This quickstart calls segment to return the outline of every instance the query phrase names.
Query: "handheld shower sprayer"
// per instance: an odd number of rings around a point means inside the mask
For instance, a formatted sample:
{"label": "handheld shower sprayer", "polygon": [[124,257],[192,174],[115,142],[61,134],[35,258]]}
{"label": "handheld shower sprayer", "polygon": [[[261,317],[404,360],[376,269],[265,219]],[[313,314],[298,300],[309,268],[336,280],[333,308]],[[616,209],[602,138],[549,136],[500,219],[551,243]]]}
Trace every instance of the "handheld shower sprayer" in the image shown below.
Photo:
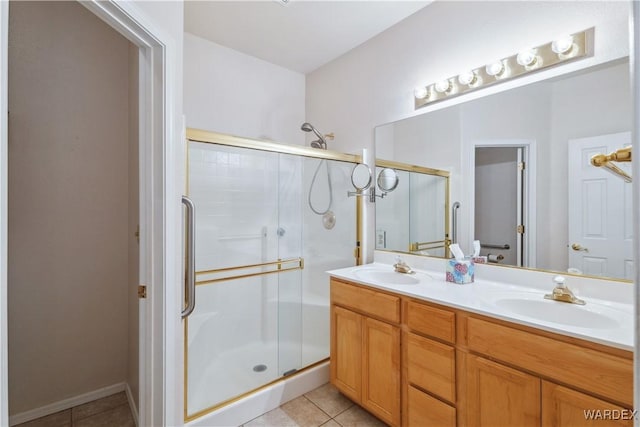
{"label": "handheld shower sprayer", "polygon": [[[336,216],[332,210],[331,210],[333,202],[333,192],[330,166],[327,159],[320,159],[317,167],[314,173],[309,187],[308,198],[308,204],[310,209],[316,214],[322,216],[322,220],[323,226],[327,229],[331,229],[335,226],[336,220]],[[315,184],[320,170],[324,163],[326,166],[326,170],[328,197],[328,204],[326,210],[319,210],[315,208],[312,202],[312,196],[313,188]],[[307,132],[313,132],[319,139],[311,142],[311,147],[327,150],[327,143],[325,138],[334,139],[333,133],[328,134],[323,136],[314,126],[307,122],[306,122],[301,125],[301,130]]]}
{"label": "handheld shower sprayer", "polygon": [[314,126],[307,122],[306,122],[301,125],[301,130],[307,132],[313,132],[319,139],[311,142],[311,147],[323,149],[327,150],[327,143],[324,136],[317,130]]}

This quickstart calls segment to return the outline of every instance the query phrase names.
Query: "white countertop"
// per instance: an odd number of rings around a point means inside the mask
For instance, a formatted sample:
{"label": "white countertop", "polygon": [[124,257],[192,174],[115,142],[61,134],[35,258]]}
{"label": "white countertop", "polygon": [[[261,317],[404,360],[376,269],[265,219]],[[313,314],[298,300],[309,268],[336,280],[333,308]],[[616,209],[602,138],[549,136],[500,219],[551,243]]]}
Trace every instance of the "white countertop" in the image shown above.
{"label": "white countertop", "polygon": [[[594,342],[630,351],[634,350],[633,317],[634,309],[631,298],[606,298],[601,290],[589,294],[589,288],[572,287],[570,282],[566,284],[572,290],[577,289],[581,291],[577,296],[587,303],[583,306],[543,299],[544,294],[550,293],[554,285],[547,282],[543,285],[529,286],[482,279],[481,272],[476,271],[474,283],[459,285],[445,281],[444,264],[441,271],[413,269],[417,272],[408,278],[401,273],[395,273],[392,264],[376,263],[327,271],[331,276],[427,301],[548,331]],[[632,292],[632,285],[622,284],[623,293]],[[395,282],[410,281],[417,283],[405,284],[391,283]],[[386,277],[380,281],[375,281],[377,276]],[[394,275],[399,275],[396,281]]]}

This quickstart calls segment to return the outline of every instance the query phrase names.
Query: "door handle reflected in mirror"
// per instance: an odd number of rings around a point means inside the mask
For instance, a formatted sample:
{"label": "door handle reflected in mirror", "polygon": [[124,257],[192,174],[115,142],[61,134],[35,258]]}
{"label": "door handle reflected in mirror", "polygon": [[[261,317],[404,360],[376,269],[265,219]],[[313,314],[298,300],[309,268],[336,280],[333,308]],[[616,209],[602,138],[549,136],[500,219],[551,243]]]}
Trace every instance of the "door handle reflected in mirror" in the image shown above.
{"label": "door handle reflected in mirror", "polygon": [[588,248],[585,248],[580,245],[581,244],[573,243],[571,246],[571,248],[575,251],[581,251],[588,252]]}

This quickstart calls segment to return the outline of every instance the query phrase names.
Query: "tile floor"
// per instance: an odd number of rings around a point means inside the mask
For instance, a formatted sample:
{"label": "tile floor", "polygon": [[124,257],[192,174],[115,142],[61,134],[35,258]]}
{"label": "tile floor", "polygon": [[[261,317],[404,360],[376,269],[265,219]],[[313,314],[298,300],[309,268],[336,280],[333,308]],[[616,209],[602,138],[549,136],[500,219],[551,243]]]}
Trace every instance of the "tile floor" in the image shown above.
{"label": "tile floor", "polygon": [[315,427],[319,426],[326,427],[383,427],[387,425],[371,415],[340,393],[332,385],[328,383],[320,387],[246,423],[243,427]]}
{"label": "tile floor", "polygon": [[17,427],[135,427],[135,422],[131,412],[125,392],[121,392],[116,394],[81,405],[44,417],[14,426]]}
{"label": "tile floor", "polygon": [[[383,427],[387,425],[371,415],[340,393],[328,383],[248,422],[243,427]],[[121,392],[110,396],[16,426],[14,427],[134,427],[135,423],[129,407],[125,393]]]}

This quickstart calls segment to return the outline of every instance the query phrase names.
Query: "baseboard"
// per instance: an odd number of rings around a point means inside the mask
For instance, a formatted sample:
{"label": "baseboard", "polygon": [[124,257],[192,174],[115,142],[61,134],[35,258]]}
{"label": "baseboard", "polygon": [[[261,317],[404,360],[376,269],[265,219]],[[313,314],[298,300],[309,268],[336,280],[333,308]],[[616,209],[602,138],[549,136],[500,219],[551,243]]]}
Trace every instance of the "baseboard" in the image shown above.
{"label": "baseboard", "polygon": [[86,403],[129,389],[125,382],[115,384],[77,396],[66,399],[24,412],[13,415],[9,417],[9,425],[12,426],[26,422],[49,415]]}
{"label": "baseboard", "polygon": [[130,409],[136,425],[137,426],[139,425],[139,421],[138,423],[139,418],[138,409],[135,403],[132,392],[128,383],[126,383],[125,388],[126,395],[129,403]]}

